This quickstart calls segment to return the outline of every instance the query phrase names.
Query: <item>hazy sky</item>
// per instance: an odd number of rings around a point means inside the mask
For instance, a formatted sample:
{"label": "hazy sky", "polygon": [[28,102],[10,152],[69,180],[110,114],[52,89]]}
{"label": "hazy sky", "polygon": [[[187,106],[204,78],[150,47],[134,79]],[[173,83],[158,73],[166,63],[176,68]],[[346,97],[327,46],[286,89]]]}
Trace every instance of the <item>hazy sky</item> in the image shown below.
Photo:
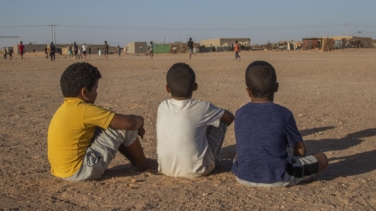
{"label": "hazy sky", "polygon": [[[138,0],[131,1],[125,0],[77,0],[73,1],[69,0],[50,1],[40,0],[0,0],[0,36],[20,36],[24,43],[31,43],[43,44],[51,42],[51,34],[49,25],[56,24],[56,43],[71,43],[75,41],[80,43],[101,44],[106,39],[110,45],[124,45],[129,42],[150,40],[162,42],[187,41],[190,36],[197,42],[203,39],[232,37],[251,38],[251,44],[261,44],[269,41],[274,42],[282,40],[300,40],[304,37],[346,35],[346,23],[348,23],[348,35],[352,35],[361,30],[360,36],[376,37],[376,0],[317,0],[313,1],[301,0],[262,0],[256,1],[246,0],[242,1],[206,0],[176,1],[152,0],[148,1]],[[17,39],[10,39],[0,38],[0,46],[17,44]]]}

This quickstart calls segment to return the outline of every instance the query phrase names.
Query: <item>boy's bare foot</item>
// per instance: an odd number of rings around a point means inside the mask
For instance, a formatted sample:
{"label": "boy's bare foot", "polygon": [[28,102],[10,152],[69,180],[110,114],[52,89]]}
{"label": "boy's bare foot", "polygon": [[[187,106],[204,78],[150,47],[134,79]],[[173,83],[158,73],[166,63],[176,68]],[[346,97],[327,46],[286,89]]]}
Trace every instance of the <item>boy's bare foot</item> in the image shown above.
{"label": "boy's bare foot", "polygon": [[298,183],[301,184],[305,184],[313,182],[317,179],[317,175],[314,175]]}
{"label": "boy's bare foot", "polygon": [[142,172],[148,170],[157,170],[158,168],[158,163],[156,159],[153,159],[147,158],[144,164],[139,165],[135,164],[137,165],[132,165],[134,170],[137,172]]}

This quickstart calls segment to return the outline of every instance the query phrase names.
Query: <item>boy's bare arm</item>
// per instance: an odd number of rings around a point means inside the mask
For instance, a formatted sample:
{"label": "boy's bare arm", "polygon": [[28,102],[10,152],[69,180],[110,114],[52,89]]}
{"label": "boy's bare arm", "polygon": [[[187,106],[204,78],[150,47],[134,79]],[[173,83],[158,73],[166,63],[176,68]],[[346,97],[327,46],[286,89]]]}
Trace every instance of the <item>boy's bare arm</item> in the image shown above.
{"label": "boy's bare arm", "polygon": [[299,156],[302,157],[306,156],[306,150],[305,146],[303,142],[301,142],[297,143],[294,147],[294,151],[293,155],[295,156]]}
{"label": "boy's bare arm", "polygon": [[234,116],[232,113],[226,110],[225,111],[222,117],[221,117],[220,121],[225,122],[228,126],[231,125],[231,124],[234,120],[235,117]]}
{"label": "boy's bare arm", "polygon": [[115,114],[109,126],[115,129],[126,130],[137,130],[144,125],[144,121],[143,117],[134,115],[129,115]]}

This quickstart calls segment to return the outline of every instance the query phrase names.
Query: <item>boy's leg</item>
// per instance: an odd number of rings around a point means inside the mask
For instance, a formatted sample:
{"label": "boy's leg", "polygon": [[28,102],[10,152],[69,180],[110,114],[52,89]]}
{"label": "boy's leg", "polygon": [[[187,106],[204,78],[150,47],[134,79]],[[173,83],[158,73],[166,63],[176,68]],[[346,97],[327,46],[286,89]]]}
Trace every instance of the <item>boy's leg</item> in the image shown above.
{"label": "boy's leg", "polygon": [[210,126],[207,128],[207,132],[206,134],[208,142],[208,144],[211,150],[215,156],[218,155],[219,152],[222,146],[227,128],[227,124],[223,122],[220,122],[220,125],[217,127]]}
{"label": "boy's leg", "polygon": [[328,161],[326,156],[322,153],[317,153],[319,154],[309,155],[305,157],[292,156],[288,158],[288,165],[286,169],[285,177],[286,181],[290,181],[289,182],[288,186],[296,185],[296,184],[307,181],[314,177],[317,173],[322,171],[327,167]]}
{"label": "boy's leg", "polygon": [[133,159],[131,155],[123,144],[121,144],[118,149],[119,152],[129,160],[132,166],[135,166],[136,164],[135,160]]}
{"label": "boy's leg", "polygon": [[125,143],[125,142],[119,146],[119,152],[125,156],[131,163],[135,170],[140,171],[144,171],[148,168],[147,161],[146,157],[145,156],[140,142],[138,138],[138,137],[131,143]]}
{"label": "boy's leg", "polygon": [[316,172],[320,172],[324,170],[324,168],[325,170],[328,164],[328,160],[325,154],[321,153],[317,153],[317,154],[312,155],[318,160],[318,171]]}
{"label": "boy's leg", "polygon": [[[105,130],[101,129],[96,129],[94,139],[92,143],[87,150],[85,156],[84,156],[82,165],[78,172],[74,175],[64,179],[71,181],[91,180],[98,179],[102,176],[104,172],[107,168],[109,164],[115,157],[120,145],[124,144],[128,146],[137,146],[130,149],[135,150],[138,146],[142,151],[141,145],[134,144],[137,138],[138,132],[137,130],[133,131],[118,130],[109,128]],[[137,162],[139,162],[139,156],[133,159]]]}

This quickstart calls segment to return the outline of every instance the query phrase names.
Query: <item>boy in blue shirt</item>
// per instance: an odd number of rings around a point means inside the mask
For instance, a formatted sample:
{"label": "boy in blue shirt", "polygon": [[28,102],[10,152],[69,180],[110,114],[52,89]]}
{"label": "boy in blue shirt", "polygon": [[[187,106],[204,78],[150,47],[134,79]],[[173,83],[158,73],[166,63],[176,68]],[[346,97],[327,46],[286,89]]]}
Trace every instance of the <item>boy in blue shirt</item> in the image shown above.
{"label": "boy in blue shirt", "polygon": [[[235,132],[237,157],[235,159],[232,167],[232,171],[236,176],[237,181],[242,184],[254,187],[282,187],[295,185],[312,177],[317,173],[325,169],[328,163],[326,156],[322,153],[306,156],[306,149],[301,135],[298,130],[292,113],[286,108],[273,103],[274,98],[274,94],[278,89],[277,79],[275,70],[269,63],[262,61],[257,61],[252,63],[247,67],[245,77],[247,86],[246,91],[252,101],[239,109],[235,115],[235,124],[234,128]],[[294,155],[289,157],[286,148],[294,148]]]}

